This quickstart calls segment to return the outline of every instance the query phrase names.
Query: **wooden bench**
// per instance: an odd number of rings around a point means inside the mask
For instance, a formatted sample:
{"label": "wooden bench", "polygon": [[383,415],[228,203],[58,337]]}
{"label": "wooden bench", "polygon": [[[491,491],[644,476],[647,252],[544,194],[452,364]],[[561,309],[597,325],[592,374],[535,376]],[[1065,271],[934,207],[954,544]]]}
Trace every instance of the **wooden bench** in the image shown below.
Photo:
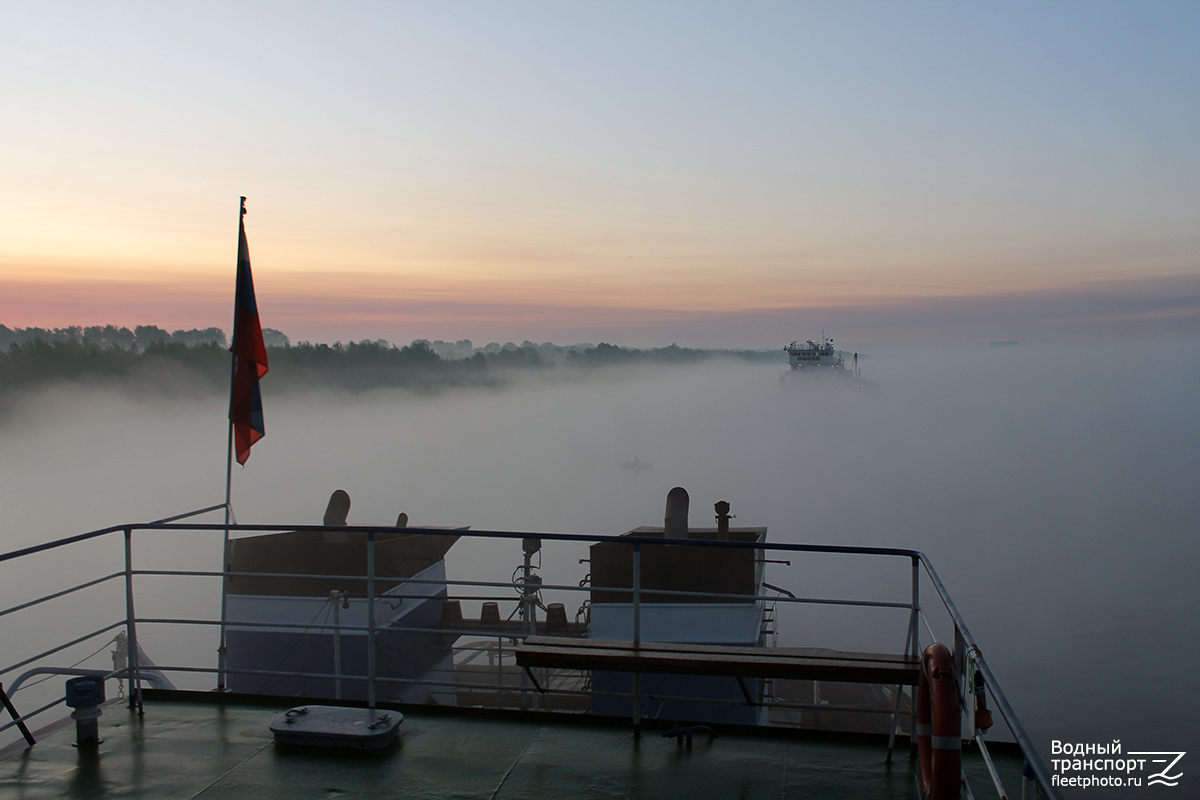
{"label": "wooden bench", "polygon": [[892,685],[917,685],[919,678],[919,658],[911,656],[852,652],[815,648],[779,648],[643,642],[636,646],[630,641],[601,640],[535,636],[526,639],[516,647],[516,663],[523,667],[539,691],[543,691],[530,670],[535,667],[644,673],[663,673],[737,677],[748,702],[752,702],[742,678],[767,678],[830,681]]}

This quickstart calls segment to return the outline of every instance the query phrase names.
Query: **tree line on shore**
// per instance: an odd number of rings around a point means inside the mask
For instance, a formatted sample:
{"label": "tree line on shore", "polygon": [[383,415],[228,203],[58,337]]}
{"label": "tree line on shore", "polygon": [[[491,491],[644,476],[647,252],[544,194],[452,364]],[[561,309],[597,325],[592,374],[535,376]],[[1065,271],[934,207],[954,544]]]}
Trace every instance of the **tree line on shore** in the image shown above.
{"label": "tree line on shore", "polygon": [[[605,343],[563,346],[550,343],[494,343],[477,348],[467,339],[454,342],[416,340],[400,347],[383,340],[328,344],[292,341],[278,330],[264,329],[272,385],[281,389],[304,387],[333,387],[353,390],[380,387],[429,388],[458,385],[496,385],[514,371],[574,370],[626,365],[684,363],[724,356],[747,360],[776,360],[776,353],[692,349],[676,346],[648,349],[627,348]],[[219,328],[168,331],[154,326],[139,325],[133,329],[111,326],[12,329],[0,324],[0,391],[5,392],[57,381],[134,379],[165,374],[191,377],[189,384],[221,389],[228,381],[230,368],[227,335]]]}
{"label": "tree line on shore", "polygon": [[[209,343],[226,346],[226,333],[220,328],[195,329],[170,331],[153,325],[139,325],[132,328],[109,325],[99,326],[70,326],[62,328],[10,328],[0,323],[0,351],[8,351],[13,344],[23,344],[40,340],[46,343],[65,342],[91,344],[104,349],[116,347],[131,350],[141,350],[151,345],[173,343],[191,346]],[[263,331],[265,341],[268,346],[289,344],[289,338],[281,332],[266,327]]]}

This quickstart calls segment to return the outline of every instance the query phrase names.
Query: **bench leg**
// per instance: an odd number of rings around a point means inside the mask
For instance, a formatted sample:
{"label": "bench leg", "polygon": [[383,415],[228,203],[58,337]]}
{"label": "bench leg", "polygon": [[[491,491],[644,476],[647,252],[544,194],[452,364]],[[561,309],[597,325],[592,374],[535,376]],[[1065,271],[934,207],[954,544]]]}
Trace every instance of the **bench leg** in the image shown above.
{"label": "bench leg", "polygon": [[525,666],[524,670],[530,681],[534,687],[539,693],[543,694],[547,691],[538,682],[529,666]]}
{"label": "bench leg", "polygon": [[747,704],[751,706],[756,706],[757,702],[752,698],[748,688],[742,676],[736,676],[737,682]]}

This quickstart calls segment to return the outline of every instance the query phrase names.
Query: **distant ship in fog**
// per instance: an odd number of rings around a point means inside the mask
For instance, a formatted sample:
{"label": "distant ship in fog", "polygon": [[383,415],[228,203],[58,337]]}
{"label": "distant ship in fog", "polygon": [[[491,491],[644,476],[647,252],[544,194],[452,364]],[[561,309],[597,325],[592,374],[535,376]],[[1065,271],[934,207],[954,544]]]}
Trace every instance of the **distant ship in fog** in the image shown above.
{"label": "distant ship in fog", "polygon": [[643,462],[636,456],[630,461],[625,461],[619,467],[624,470],[631,470],[635,475],[645,471],[649,471],[653,469],[653,464],[648,462]]}
{"label": "distant ship in fog", "polygon": [[853,354],[852,367],[848,369],[843,354],[835,349],[832,338],[826,338],[823,334],[819,344],[810,339],[802,344],[795,340],[783,349],[789,356],[790,370],[779,377],[782,386],[802,379],[806,381],[815,376],[833,376],[847,381],[855,388],[872,388],[873,384],[863,378],[858,365],[858,353]]}

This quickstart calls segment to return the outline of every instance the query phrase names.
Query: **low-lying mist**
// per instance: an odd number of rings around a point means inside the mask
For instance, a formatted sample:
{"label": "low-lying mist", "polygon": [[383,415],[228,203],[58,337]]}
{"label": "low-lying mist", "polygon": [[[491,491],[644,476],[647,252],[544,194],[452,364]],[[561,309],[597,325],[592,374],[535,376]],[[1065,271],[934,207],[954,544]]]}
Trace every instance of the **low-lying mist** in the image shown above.
{"label": "low-lying mist", "polygon": [[[781,366],[718,360],[700,365],[593,370],[579,380],[539,374],[501,389],[458,389],[429,394],[392,390],[272,394],[269,374],[263,384],[267,434],[244,468],[234,467],[233,500],[239,522],[319,523],[330,491],[345,488],[353,500],[349,522],[391,524],[404,511],[413,525],[469,525],[477,529],[613,534],[662,520],[666,492],[676,484],[690,491],[692,525],[712,526],[714,501],[729,500],[738,525],[768,526],[770,542],[876,545],[921,549],[930,556],[1040,748],[1051,738],[1097,741],[1123,737],[1143,749],[1187,747],[1200,682],[1190,664],[1200,652],[1194,619],[1200,608],[1195,572],[1200,560],[1200,413],[1200,341],[1173,340],[1080,348],[1020,348],[882,352],[860,363],[875,390],[857,391],[827,380],[780,385]],[[202,393],[182,397],[115,386],[87,391],[62,386],[19,401],[0,430],[0,549],[6,550],[112,524],[153,519],[223,501],[226,448],[225,398]],[[848,572],[797,560],[793,566],[771,565],[771,579],[800,595],[906,598],[907,569]],[[452,577],[503,580],[521,555],[460,541],[446,559]],[[575,584],[587,567],[547,549],[546,582]],[[1144,647],[1163,654],[1150,669],[1170,690],[1139,689],[1134,703],[1126,682],[1146,681]],[[857,644],[852,622],[812,645]],[[802,643],[815,622],[796,616],[788,643]],[[621,467],[634,458],[653,466],[641,472]]]}

